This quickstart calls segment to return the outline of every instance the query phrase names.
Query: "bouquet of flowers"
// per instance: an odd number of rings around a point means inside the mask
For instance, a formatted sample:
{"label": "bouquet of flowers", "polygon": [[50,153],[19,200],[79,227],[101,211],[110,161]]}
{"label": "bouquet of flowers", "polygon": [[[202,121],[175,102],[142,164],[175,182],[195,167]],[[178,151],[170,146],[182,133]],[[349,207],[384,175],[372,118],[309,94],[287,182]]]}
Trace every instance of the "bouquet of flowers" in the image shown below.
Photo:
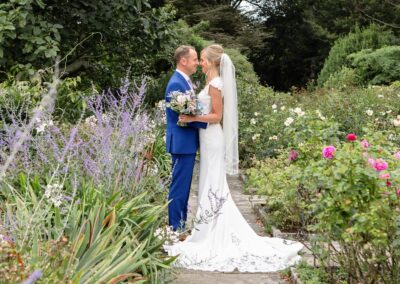
{"label": "bouquet of flowers", "polygon": [[[175,91],[169,93],[170,101],[168,105],[167,106],[169,107],[180,114],[191,115],[197,115],[201,114],[201,107],[198,101],[196,94],[192,91],[189,90],[185,92]],[[187,126],[187,124],[178,121],[177,124],[180,126]]]}

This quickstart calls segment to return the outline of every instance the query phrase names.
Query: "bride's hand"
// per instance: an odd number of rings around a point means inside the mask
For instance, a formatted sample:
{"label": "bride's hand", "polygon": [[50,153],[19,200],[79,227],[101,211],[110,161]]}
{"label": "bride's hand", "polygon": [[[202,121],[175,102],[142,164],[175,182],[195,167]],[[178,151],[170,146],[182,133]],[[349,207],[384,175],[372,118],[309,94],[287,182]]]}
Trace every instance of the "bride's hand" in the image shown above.
{"label": "bride's hand", "polygon": [[180,115],[179,118],[179,122],[188,123],[189,123],[194,121],[194,117],[193,116],[185,115]]}

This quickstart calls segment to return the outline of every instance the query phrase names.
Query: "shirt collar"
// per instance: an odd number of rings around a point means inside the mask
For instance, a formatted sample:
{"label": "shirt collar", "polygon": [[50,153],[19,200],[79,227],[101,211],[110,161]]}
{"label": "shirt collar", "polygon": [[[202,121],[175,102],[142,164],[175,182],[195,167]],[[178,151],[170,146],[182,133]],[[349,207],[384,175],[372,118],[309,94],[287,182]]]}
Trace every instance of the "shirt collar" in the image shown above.
{"label": "shirt collar", "polygon": [[189,82],[190,81],[190,77],[182,71],[178,69],[175,70],[182,75],[185,79],[185,80]]}

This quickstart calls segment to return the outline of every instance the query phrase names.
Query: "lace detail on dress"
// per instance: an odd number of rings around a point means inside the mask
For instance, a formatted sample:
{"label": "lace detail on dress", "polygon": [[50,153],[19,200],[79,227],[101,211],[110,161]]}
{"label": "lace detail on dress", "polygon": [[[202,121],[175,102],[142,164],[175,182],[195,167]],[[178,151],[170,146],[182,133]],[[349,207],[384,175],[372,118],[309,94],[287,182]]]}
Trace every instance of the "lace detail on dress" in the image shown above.
{"label": "lace detail on dress", "polygon": [[[174,267],[207,271],[213,271],[230,272],[237,270],[240,272],[270,272],[282,270],[297,263],[301,258],[292,248],[292,254],[285,254],[283,246],[281,252],[277,251],[269,253],[264,252],[256,253],[247,252],[248,248],[236,236],[232,235],[233,244],[236,248],[230,247],[231,250],[236,250],[232,255],[226,255],[209,251],[207,254],[207,248],[200,250],[190,250],[188,251],[184,248],[179,249],[180,244],[177,245],[173,251],[172,255],[179,255],[178,259],[173,264]],[[264,246],[272,246],[269,242],[265,240]]]}
{"label": "lace detail on dress", "polygon": [[221,91],[222,91],[223,85],[222,79],[220,77],[216,77],[214,78],[210,81],[209,85],[214,87]]}

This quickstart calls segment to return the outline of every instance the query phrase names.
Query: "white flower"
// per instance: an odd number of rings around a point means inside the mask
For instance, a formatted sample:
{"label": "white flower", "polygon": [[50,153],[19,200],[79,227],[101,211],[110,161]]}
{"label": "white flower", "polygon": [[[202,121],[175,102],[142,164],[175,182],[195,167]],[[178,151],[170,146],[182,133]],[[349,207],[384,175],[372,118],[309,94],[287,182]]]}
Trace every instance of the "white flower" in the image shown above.
{"label": "white flower", "polygon": [[278,111],[276,109],[272,111],[275,113]]}
{"label": "white flower", "polygon": [[49,183],[46,187],[44,195],[48,200],[48,201],[54,205],[54,206],[59,207],[62,203],[63,196],[61,190],[62,192],[62,185],[56,183],[51,185]]}
{"label": "white flower", "polygon": [[259,114],[260,113],[256,112],[255,111],[254,116],[258,116]]}
{"label": "white flower", "polygon": [[274,111],[277,107],[277,105],[275,104],[274,105],[273,103],[272,108]]}
{"label": "white flower", "polygon": [[39,125],[36,129],[36,132],[39,133],[40,133],[44,132],[45,128],[46,125],[44,124]]}
{"label": "white flower", "polygon": [[387,115],[386,114],[386,112],[381,112],[380,114],[383,116]]}
{"label": "white flower", "polygon": [[93,115],[88,117],[85,120],[85,124],[87,124],[89,126],[93,127],[95,126],[97,122],[97,118]]}
{"label": "white flower", "polygon": [[378,97],[379,98],[384,98],[384,95],[383,94],[379,94]]}
{"label": "white flower", "polygon": [[295,120],[291,117],[288,117],[284,123],[286,127],[287,126],[291,125],[294,121]]}
{"label": "white flower", "polygon": [[390,110],[386,111],[386,114],[390,114],[392,111],[393,110]]}
{"label": "white flower", "polygon": [[252,139],[253,141],[257,140],[260,136],[260,134],[258,133],[254,135],[253,134]]}
{"label": "white flower", "polygon": [[305,113],[306,112],[302,111],[302,109],[298,107],[297,107],[292,111],[295,113],[299,116],[300,116],[300,117],[304,115]]}
{"label": "white flower", "polygon": [[316,113],[320,119],[324,121],[326,119],[319,110],[316,110]]}
{"label": "white flower", "polygon": [[157,108],[161,110],[165,110],[166,106],[165,100],[160,100],[157,104]]}
{"label": "white flower", "polygon": [[256,119],[252,118],[250,121],[251,124],[255,125],[256,123]]}
{"label": "white flower", "polygon": [[271,137],[269,137],[269,140],[278,140],[278,137],[275,135]]}
{"label": "white flower", "polygon": [[184,104],[182,103],[186,102],[187,99],[186,96],[182,95],[178,95],[177,98],[177,102],[180,104]]}
{"label": "white flower", "polygon": [[369,109],[367,109],[366,112],[368,116],[372,116],[373,114],[373,110]]}
{"label": "white flower", "polygon": [[285,106],[281,106],[280,110],[283,111],[285,110]]}
{"label": "white flower", "polygon": [[394,119],[393,122],[394,126],[398,127],[399,125],[400,127],[400,119],[398,115],[398,119]]}

